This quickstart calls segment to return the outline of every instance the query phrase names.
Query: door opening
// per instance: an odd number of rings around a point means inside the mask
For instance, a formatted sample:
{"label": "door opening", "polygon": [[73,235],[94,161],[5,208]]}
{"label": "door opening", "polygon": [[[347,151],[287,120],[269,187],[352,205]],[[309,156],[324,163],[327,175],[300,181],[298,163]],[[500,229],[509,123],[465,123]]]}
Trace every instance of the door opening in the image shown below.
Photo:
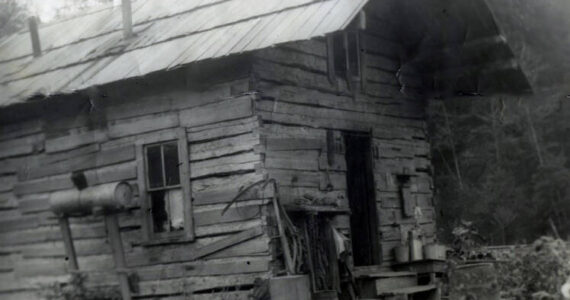
{"label": "door opening", "polygon": [[376,205],[372,163],[371,137],[367,134],[351,133],[344,133],[345,149],[345,157],[347,165],[347,185],[349,202],[351,213],[350,220],[354,265],[357,266],[376,265],[381,263],[381,257],[380,246],[378,242],[378,218]]}

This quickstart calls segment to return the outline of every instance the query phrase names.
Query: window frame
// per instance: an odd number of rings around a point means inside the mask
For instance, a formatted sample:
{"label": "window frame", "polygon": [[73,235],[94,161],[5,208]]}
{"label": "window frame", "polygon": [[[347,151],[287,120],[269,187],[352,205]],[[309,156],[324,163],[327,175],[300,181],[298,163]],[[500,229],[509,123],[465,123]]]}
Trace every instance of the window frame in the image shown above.
{"label": "window frame", "polygon": [[[365,66],[364,59],[365,53],[363,53],[364,45],[364,41],[361,30],[353,28],[348,28],[342,31],[329,34],[326,40],[327,44],[328,68],[328,77],[330,82],[338,85],[338,79],[342,79],[346,81],[349,90],[353,92],[364,91],[364,76]],[[337,50],[335,46],[335,39],[339,38],[342,39],[342,53],[344,68],[342,76],[337,74],[337,61],[336,63]],[[351,51],[355,51],[356,59],[356,70],[351,69]],[[354,45],[349,45],[349,34],[354,38]],[[354,71],[357,75],[352,75]]]}
{"label": "window frame", "polygon": [[[142,215],[142,226],[143,235],[146,241],[173,239],[185,239],[191,241],[195,239],[191,190],[191,184],[189,160],[188,143],[185,128],[176,128],[166,133],[162,133],[139,139],[136,142],[137,183],[139,187],[139,197]],[[180,183],[174,186],[164,186],[160,188],[149,188],[149,179],[147,175],[148,162],[147,161],[146,148],[155,144],[165,144],[171,141],[177,141]],[[179,231],[172,231],[155,233],[153,229],[153,225],[150,198],[149,193],[154,191],[175,189],[180,187],[182,194],[184,214],[184,229]],[[165,160],[162,155],[161,159]]]}

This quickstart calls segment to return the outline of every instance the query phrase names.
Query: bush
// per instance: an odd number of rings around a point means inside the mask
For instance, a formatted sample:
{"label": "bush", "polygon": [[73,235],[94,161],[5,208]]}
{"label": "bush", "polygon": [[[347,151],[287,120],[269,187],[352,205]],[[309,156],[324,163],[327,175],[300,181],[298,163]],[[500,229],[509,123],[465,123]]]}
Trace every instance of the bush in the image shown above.
{"label": "bush", "polygon": [[570,246],[565,241],[548,237],[541,237],[530,246],[517,248],[513,247],[510,251],[501,251],[493,255],[502,261],[496,265],[499,273],[499,283],[502,293],[502,298],[513,299],[562,299],[560,293],[560,288],[570,276]]}

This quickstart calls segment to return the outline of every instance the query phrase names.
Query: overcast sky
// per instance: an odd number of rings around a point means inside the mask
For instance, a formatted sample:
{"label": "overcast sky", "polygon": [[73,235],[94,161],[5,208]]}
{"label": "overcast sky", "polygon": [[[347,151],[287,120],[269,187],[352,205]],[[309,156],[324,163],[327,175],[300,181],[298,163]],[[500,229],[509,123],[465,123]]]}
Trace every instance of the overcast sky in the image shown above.
{"label": "overcast sky", "polygon": [[[31,14],[39,17],[42,22],[48,22],[53,21],[56,16],[57,10],[65,6],[71,2],[76,2],[83,1],[86,5],[94,7],[101,5],[99,1],[93,0],[73,0],[75,1],[67,0],[18,0],[27,6]],[[75,14],[78,11],[70,10],[72,11],[65,12],[66,16]],[[113,0],[115,5],[120,4],[121,0]]]}

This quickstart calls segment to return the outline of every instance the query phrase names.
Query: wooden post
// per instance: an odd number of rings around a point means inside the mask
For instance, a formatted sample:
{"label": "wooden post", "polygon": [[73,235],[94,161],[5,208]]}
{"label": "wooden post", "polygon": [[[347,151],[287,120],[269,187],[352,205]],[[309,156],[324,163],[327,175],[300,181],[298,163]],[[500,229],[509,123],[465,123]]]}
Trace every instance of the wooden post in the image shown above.
{"label": "wooden post", "polygon": [[132,0],[122,0],[122,10],[123,28],[124,38],[127,39],[133,36],[132,16],[131,1]]}
{"label": "wooden post", "polygon": [[30,33],[31,40],[33,52],[33,57],[37,57],[41,56],[41,46],[37,21],[37,18],[32,16],[28,18],[29,31]]}
{"label": "wooden post", "polygon": [[112,213],[105,216],[105,221],[109,238],[111,243],[115,263],[115,267],[119,275],[119,283],[121,291],[121,295],[123,300],[131,300],[130,289],[128,279],[128,274],[126,271],[126,262],[121,238],[119,229],[119,225],[118,221],[117,214]]}
{"label": "wooden post", "polygon": [[63,240],[66,254],[68,260],[70,271],[76,271],[79,269],[78,266],[77,258],[73,242],[69,225],[69,219],[65,216],[61,216],[59,219],[60,230],[61,230]]}

